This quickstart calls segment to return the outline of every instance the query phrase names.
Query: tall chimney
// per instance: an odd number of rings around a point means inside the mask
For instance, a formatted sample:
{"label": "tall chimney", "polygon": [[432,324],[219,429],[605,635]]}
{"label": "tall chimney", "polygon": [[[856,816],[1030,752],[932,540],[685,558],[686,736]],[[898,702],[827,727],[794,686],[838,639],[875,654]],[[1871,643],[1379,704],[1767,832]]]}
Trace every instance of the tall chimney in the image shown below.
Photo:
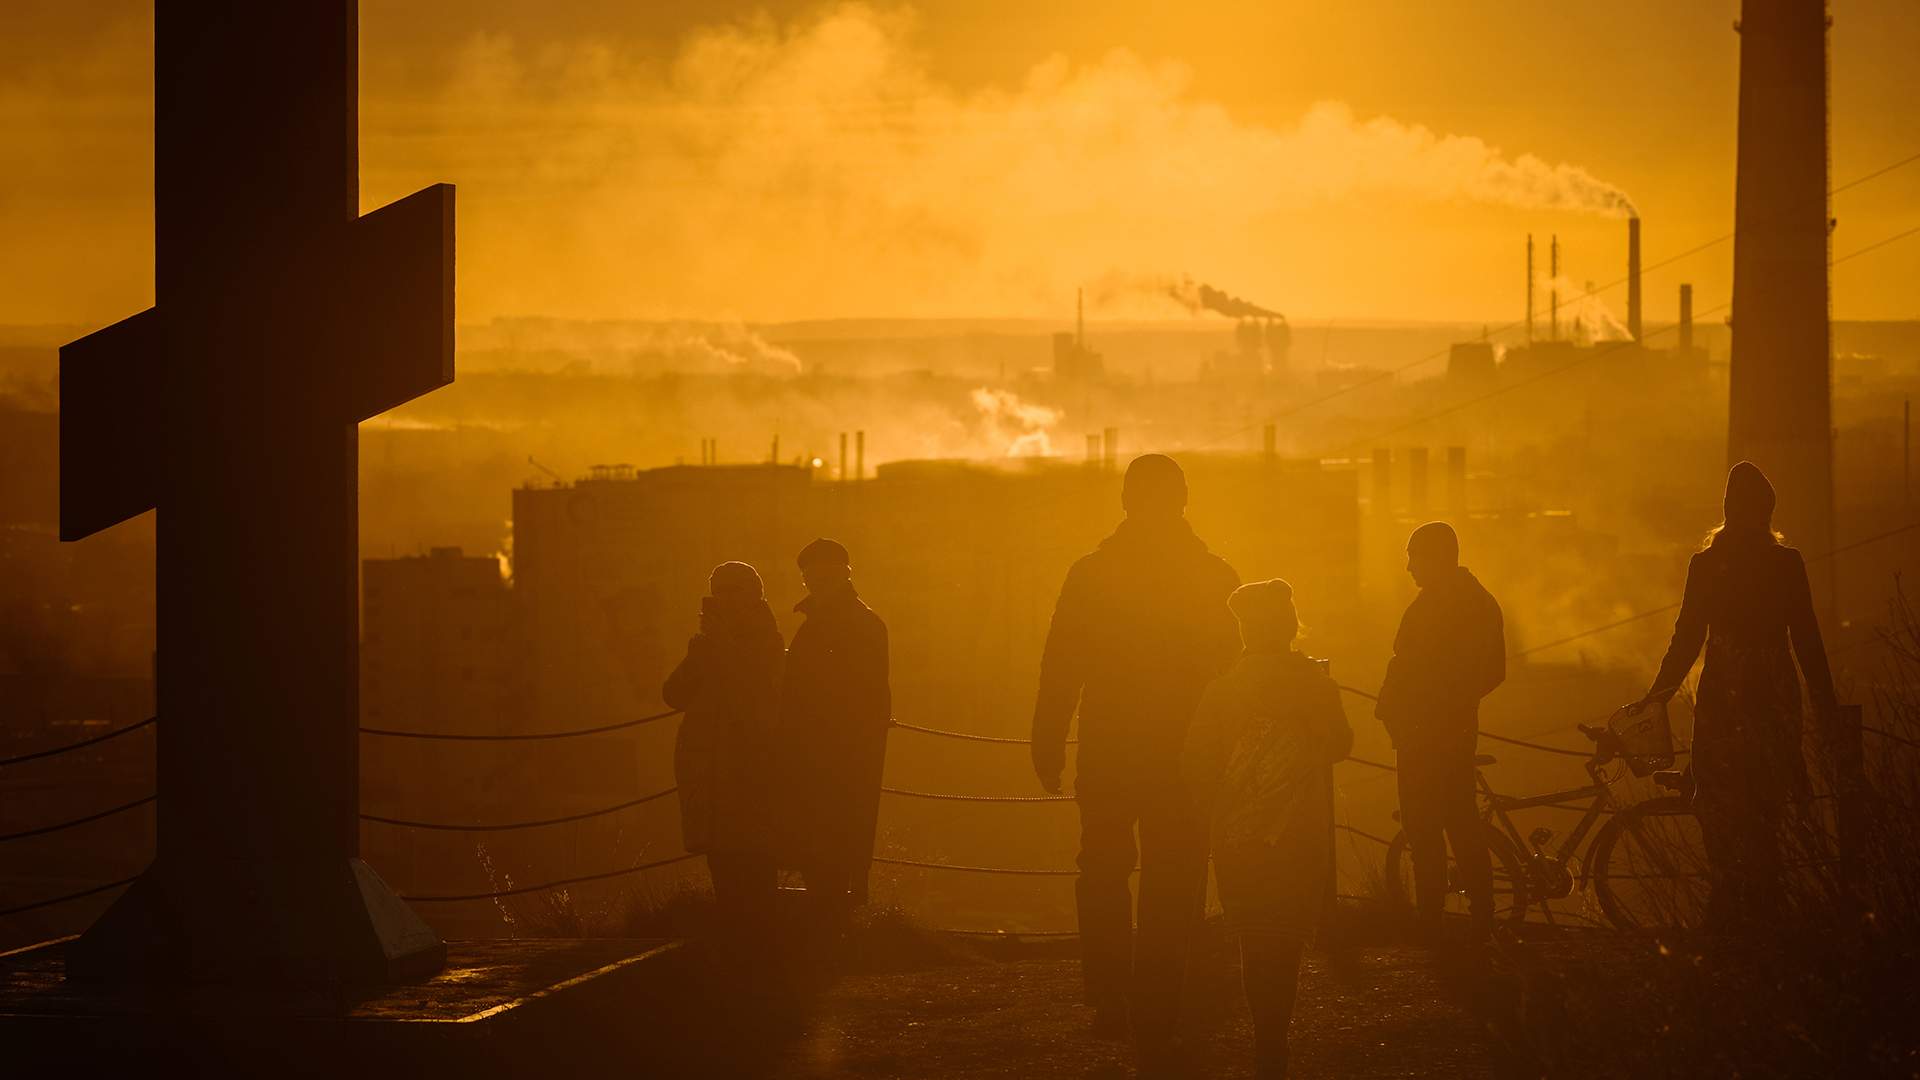
{"label": "tall chimney", "polygon": [[1631,340],[1637,343],[1642,340],[1641,241],[1641,220],[1636,216],[1628,218],[1628,269],[1627,329]]}
{"label": "tall chimney", "polygon": [[1102,436],[1096,433],[1090,433],[1086,435],[1087,451],[1087,459],[1090,464],[1096,466],[1100,464],[1102,457]]}
{"label": "tall chimney", "polygon": [[1690,357],[1693,348],[1692,287],[1691,283],[1682,283],[1679,287],[1679,310],[1678,343],[1680,353],[1683,357]]}
{"label": "tall chimney", "polygon": [[1558,252],[1557,233],[1550,238],[1550,340],[1558,341]]}
{"label": "tall chimney", "polygon": [[1108,427],[1103,430],[1103,462],[1108,468],[1112,468],[1117,460],[1118,448],[1118,428]]}
{"label": "tall chimney", "polygon": [[1531,346],[1534,334],[1534,291],[1535,283],[1534,260],[1534,244],[1532,235],[1528,233],[1526,241],[1526,309],[1525,313],[1526,343]]}
{"label": "tall chimney", "polygon": [[1457,519],[1465,517],[1467,512],[1466,451],[1465,446],[1448,446],[1446,450],[1446,508]]}
{"label": "tall chimney", "polygon": [[1408,485],[1409,507],[1413,517],[1423,518],[1427,515],[1429,507],[1430,464],[1428,450],[1424,447],[1415,447],[1408,450],[1409,481]]}
{"label": "tall chimney", "polygon": [[[1831,344],[1829,319],[1828,6],[1818,0],[1744,0],[1739,24],[1740,60],[1728,438],[1728,463],[1749,460],[1761,467],[1778,491],[1777,527],[1812,561],[1832,548]],[[1834,560],[1809,567],[1817,610],[1832,614]]]}
{"label": "tall chimney", "polygon": [[865,474],[864,464],[865,450],[865,432],[861,430],[855,432],[855,479],[864,480]]}
{"label": "tall chimney", "polygon": [[839,434],[839,479],[843,482],[848,479],[848,451],[849,437],[845,431]]}

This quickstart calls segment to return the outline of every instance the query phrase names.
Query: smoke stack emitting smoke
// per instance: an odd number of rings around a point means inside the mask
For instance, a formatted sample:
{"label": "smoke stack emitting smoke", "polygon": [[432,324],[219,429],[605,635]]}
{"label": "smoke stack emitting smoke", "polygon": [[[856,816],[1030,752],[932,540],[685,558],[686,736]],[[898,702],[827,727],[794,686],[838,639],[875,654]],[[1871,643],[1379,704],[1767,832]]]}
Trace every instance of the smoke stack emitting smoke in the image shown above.
{"label": "smoke stack emitting smoke", "polygon": [[1090,286],[1091,300],[1096,307],[1105,307],[1130,297],[1147,297],[1171,300],[1193,316],[1209,311],[1231,318],[1281,318],[1281,313],[1235,296],[1208,284],[1197,282],[1188,276],[1138,275],[1115,271],[1104,275]]}

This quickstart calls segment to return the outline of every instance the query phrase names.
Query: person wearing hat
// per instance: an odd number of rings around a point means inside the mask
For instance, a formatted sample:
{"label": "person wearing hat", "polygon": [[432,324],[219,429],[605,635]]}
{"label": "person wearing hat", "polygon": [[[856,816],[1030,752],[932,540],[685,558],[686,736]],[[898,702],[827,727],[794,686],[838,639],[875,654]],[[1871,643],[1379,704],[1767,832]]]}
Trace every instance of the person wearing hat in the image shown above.
{"label": "person wearing hat", "polygon": [[669,676],[661,693],[667,706],[684,711],[676,737],[674,761],[685,850],[706,856],[721,925],[742,954],[750,954],[770,931],[777,884],[768,789],[779,703],[778,688],[784,650],[782,638],[756,569],[743,562],[725,562],[711,571],[708,595],[702,601],[698,632],[689,640],[686,655]]}
{"label": "person wearing hat", "polygon": [[1277,579],[1243,585],[1228,600],[1240,624],[1245,650],[1231,670],[1208,685],[1187,738],[1181,766],[1196,805],[1207,815],[1214,873],[1230,932],[1239,939],[1244,990],[1254,1025],[1256,1077],[1285,1077],[1288,1063],[1288,1036],[1303,949],[1319,922],[1329,893],[1333,866],[1332,765],[1349,754],[1353,739],[1336,686],[1323,664],[1292,648],[1299,628],[1291,584]]}
{"label": "person wearing hat", "polygon": [[1401,820],[1409,842],[1417,914],[1430,941],[1439,945],[1444,901],[1451,890],[1446,857],[1451,846],[1461,886],[1467,895],[1474,939],[1483,939],[1492,931],[1494,895],[1491,862],[1476,798],[1475,768],[1479,701],[1504,681],[1506,655],[1502,612],[1497,602],[1459,560],[1459,540],[1452,526],[1435,520],[1414,530],[1407,545],[1407,570],[1420,590],[1403,615],[1375,710],[1395,747]]}
{"label": "person wearing hat", "polygon": [[888,728],[891,723],[888,640],[885,622],[855,593],[847,548],[832,539],[816,539],[804,547],[796,559],[808,594],[794,608],[806,617],[788,649],[782,706],[782,725],[792,804],[789,808],[795,859],[821,915],[832,919],[867,899]]}
{"label": "person wearing hat", "polygon": [[1802,739],[1801,683],[1792,663],[1797,659],[1818,719],[1831,716],[1835,708],[1835,691],[1803,557],[1771,528],[1776,494],[1762,470],[1744,460],[1731,468],[1725,488],[1722,524],[1711,531],[1702,550],[1692,556],[1671,643],[1645,701],[1668,699],[1677,691],[1705,647],[1705,663],[1698,683],[1691,760],[1695,788],[1694,805],[1708,854],[1712,884],[1707,924],[1726,930],[1765,926],[1778,915],[1784,902],[1778,831],[1787,803],[1807,785]]}
{"label": "person wearing hat", "polygon": [[[1207,684],[1230,667],[1240,650],[1239,632],[1226,600],[1239,583],[1236,572],[1200,540],[1184,518],[1188,490],[1183,472],[1172,458],[1150,453],[1131,462],[1122,483],[1124,519],[1112,535],[1072,566],[1061,591],[1045,644],[1032,726],[1032,758],[1040,783],[1049,793],[1061,791],[1068,733],[1077,709],[1079,742],[1074,790],[1082,822],[1076,894],[1087,1004],[1093,1005],[1095,1032],[1108,1037],[1133,1036],[1146,1071],[1166,1071],[1178,1061],[1177,1026],[1190,934],[1201,912],[1205,882],[1205,824],[1184,789],[1178,761],[1194,711]],[[1138,866],[1138,942],[1129,882]]]}

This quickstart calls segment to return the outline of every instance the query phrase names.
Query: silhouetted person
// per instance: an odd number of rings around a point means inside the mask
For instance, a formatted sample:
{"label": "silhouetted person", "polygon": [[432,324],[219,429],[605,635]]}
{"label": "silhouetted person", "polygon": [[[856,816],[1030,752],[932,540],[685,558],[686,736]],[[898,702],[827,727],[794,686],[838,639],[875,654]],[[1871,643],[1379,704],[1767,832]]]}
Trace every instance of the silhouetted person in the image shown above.
{"label": "silhouetted person", "polygon": [[1491,931],[1493,916],[1491,865],[1476,801],[1475,768],[1479,700],[1505,680],[1505,650],[1502,612],[1494,599],[1459,561],[1458,537],[1448,524],[1435,521],[1420,526],[1409,538],[1407,569],[1421,590],[1404,614],[1376,709],[1396,749],[1401,817],[1415,879],[1416,909],[1427,932],[1437,943],[1448,882],[1446,851],[1450,843],[1469,905],[1476,939]]}
{"label": "silhouetted person", "polygon": [[689,641],[685,657],[666,680],[662,693],[667,706],[685,711],[675,742],[675,769],[684,845],[688,851],[706,854],[721,927],[739,952],[763,943],[770,928],[777,885],[769,792],[778,714],[783,641],[756,569],[742,562],[726,562],[711,571],[708,596],[703,599],[698,632]]}
{"label": "silhouetted person", "polygon": [[1287,1074],[1288,1036],[1303,949],[1321,920],[1332,875],[1332,764],[1351,752],[1352,739],[1336,686],[1322,664],[1291,648],[1299,628],[1290,584],[1278,579],[1241,586],[1228,601],[1240,624],[1245,650],[1232,669],[1207,687],[1186,743],[1182,769],[1196,804],[1210,819],[1209,839],[1216,881],[1230,931],[1239,939],[1243,984],[1255,1031],[1256,1077],[1283,1077]]}
{"label": "silhouetted person", "polygon": [[808,595],[794,607],[806,617],[791,641],[785,672],[782,721],[790,758],[781,764],[790,773],[795,800],[791,810],[798,837],[797,861],[809,892],[825,914],[836,915],[867,900],[888,727],[891,722],[888,640],[884,622],[855,593],[847,548],[831,539],[816,539],[799,552],[798,563]]}
{"label": "silhouetted person", "polygon": [[[1241,643],[1226,599],[1239,582],[1231,566],[1208,550],[1184,519],[1187,491],[1184,475],[1173,459],[1152,453],[1134,460],[1125,474],[1122,499],[1127,516],[1115,532],[1070,569],[1055,610],[1044,651],[1032,729],[1034,769],[1046,791],[1060,791],[1068,729],[1078,704],[1079,742],[1075,790],[1083,826],[1076,891],[1087,1001],[1096,1009],[1096,1030],[1111,1037],[1125,1035],[1129,1013],[1144,1063],[1157,1068],[1173,1051],[1191,927],[1199,915],[1205,879],[1205,825],[1184,789],[1177,762],[1203,688],[1231,665]],[[1139,937],[1133,941],[1129,877],[1136,864],[1135,826],[1139,831]]]}
{"label": "silhouetted person", "polygon": [[1730,470],[1724,494],[1724,520],[1689,564],[1682,606],[1669,648],[1647,699],[1665,700],[1681,685],[1705,645],[1706,660],[1698,685],[1691,759],[1697,812],[1711,864],[1713,886],[1708,913],[1709,925],[1761,924],[1781,913],[1782,885],[1777,832],[1786,805],[1806,784],[1802,739],[1801,686],[1792,661],[1797,658],[1818,718],[1829,718],[1835,705],[1834,688],[1802,555],[1771,529],[1776,494],[1760,468],[1743,461]]}

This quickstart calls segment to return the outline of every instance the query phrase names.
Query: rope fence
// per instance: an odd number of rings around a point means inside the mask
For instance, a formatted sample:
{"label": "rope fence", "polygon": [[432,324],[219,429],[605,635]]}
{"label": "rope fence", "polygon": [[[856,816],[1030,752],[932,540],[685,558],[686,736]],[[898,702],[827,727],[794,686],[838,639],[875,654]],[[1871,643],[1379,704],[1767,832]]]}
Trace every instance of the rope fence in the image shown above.
{"label": "rope fence", "polygon": [[75,751],[106,742],[154,724],[157,718],[151,716],[126,727],[77,742],[49,749],[6,758],[0,758],[0,768],[55,756]]}
{"label": "rope fence", "polygon": [[678,786],[603,808],[560,817],[520,822],[492,824],[464,824],[425,822],[385,817],[362,813],[359,820],[402,827],[438,831],[487,832],[507,831],[543,827],[600,817],[655,801],[678,792]]}
{"label": "rope fence", "polygon": [[596,727],[557,732],[489,734],[420,732],[361,727],[359,731],[363,735],[424,740],[493,742],[498,741],[533,741],[580,737],[627,729],[679,715],[682,710],[671,710],[639,718]]}
{"label": "rope fence", "polygon": [[472,894],[438,895],[404,895],[400,899],[414,903],[443,903],[488,900],[547,891],[572,885],[613,879],[667,866],[695,858],[696,853],[683,853],[669,858],[617,870],[563,879],[536,885]]}
{"label": "rope fence", "polygon": [[158,795],[149,795],[128,803],[82,817],[54,824],[7,834],[0,834],[0,842],[23,839],[52,833],[75,827],[117,815],[156,801]]}
{"label": "rope fence", "polygon": [[132,884],[138,877],[129,877],[59,896],[16,906],[0,910],[0,918],[12,916],[89,897]]}

